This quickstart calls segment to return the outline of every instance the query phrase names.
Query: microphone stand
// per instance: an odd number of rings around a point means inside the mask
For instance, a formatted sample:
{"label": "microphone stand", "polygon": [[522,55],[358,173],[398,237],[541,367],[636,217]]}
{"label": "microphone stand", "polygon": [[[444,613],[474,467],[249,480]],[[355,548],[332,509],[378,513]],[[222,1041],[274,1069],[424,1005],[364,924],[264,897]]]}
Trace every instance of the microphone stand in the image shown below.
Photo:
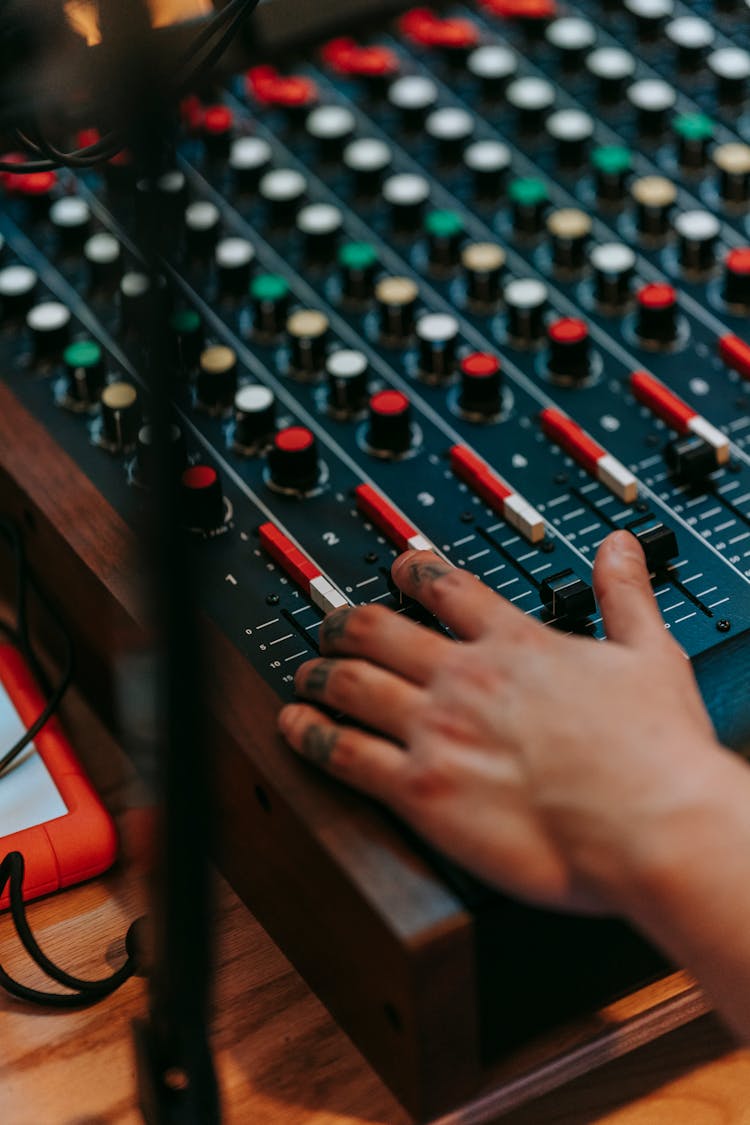
{"label": "microphone stand", "polygon": [[159,283],[162,240],[156,184],[173,131],[160,77],[163,68],[145,0],[99,0],[102,75],[105,79],[113,118],[129,137],[136,164],[148,184],[142,209],[143,237],[151,293],[143,334],[143,373],[147,388],[154,464],[145,552],[155,636],[158,824],[152,880],[153,943],[147,1019],[136,1021],[133,1028],[140,1108],[147,1125],[213,1125],[221,1120],[218,1091],[208,1040],[212,897],[209,857],[213,833],[213,782],[206,742],[206,703],[191,551],[181,525],[179,487],[170,451],[171,404],[170,397],[171,366],[164,334],[164,301]]}

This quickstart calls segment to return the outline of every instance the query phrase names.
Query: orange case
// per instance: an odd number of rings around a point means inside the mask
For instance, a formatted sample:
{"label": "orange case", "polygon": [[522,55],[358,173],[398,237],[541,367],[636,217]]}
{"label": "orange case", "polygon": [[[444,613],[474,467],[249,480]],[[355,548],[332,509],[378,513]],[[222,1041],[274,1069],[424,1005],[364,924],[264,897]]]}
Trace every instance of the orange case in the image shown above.
{"label": "orange case", "polygon": [[[72,885],[100,874],[112,865],[117,853],[117,836],[114,822],[78,762],[57,718],[53,716],[34,740],[34,744],[53,780],[68,810],[66,814],[39,825],[0,837],[0,860],[11,851],[20,851],[25,859],[24,899],[29,900]],[[28,728],[43,710],[45,701],[23,657],[15,647],[0,643],[0,678],[24,725]],[[10,900],[7,886],[0,899],[0,910],[7,909]]]}

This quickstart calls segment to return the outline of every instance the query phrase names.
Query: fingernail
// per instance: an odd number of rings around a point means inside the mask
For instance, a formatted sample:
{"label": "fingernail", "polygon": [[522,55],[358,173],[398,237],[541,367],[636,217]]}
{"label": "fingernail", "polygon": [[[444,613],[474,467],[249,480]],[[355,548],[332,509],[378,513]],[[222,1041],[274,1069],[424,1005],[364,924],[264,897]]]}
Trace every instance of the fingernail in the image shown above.
{"label": "fingernail", "polygon": [[413,550],[407,550],[397,557],[392,564],[391,568],[391,572],[393,576],[399,573],[402,568],[417,552]]}
{"label": "fingernail", "polygon": [[288,730],[290,729],[293,717],[292,710],[292,705],[287,705],[279,713],[277,719],[278,727],[282,734],[287,734]]}
{"label": "fingernail", "polygon": [[636,537],[630,531],[620,530],[613,533],[610,537],[611,550],[621,557],[637,558],[642,555],[642,548]]}

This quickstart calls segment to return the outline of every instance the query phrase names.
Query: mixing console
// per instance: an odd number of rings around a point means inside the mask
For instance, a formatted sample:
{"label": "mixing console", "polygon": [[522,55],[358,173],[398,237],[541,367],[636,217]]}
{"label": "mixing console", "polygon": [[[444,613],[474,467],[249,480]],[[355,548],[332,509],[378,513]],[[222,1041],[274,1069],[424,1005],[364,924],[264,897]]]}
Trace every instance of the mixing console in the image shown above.
{"label": "mixing console", "polygon": [[594,552],[612,528],[630,528],[643,543],[665,624],[693,660],[721,737],[736,747],[750,743],[750,696],[740,686],[750,664],[750,143],[750,14],[745,3],[654,0],[556,5],[553,0],[488,0],[478,7],[413,8],[358,39],[338,37],[294,59],[260,59],[224,87],[182,105],[179,144],[159,183],[166,254],[163,291],[150,294],[142,263],[137,174],[124,154],[98,172],[3,176],[0,355],[9,386],[129,525],[136,528],[151,470],[146,402],[139,384],[138,323],[146,301],[163,301],[175,386],[174,469],[181,474],[185,519],[204,567],[201,606],[280,698],[292,698],[295,667],[314,653],[321,615],[339,604],[379,603],[407,613],[388,582],[390,562],[408,546],[430,547],[475,574],[522,610],[561,630],[604,637],[590,582]]}

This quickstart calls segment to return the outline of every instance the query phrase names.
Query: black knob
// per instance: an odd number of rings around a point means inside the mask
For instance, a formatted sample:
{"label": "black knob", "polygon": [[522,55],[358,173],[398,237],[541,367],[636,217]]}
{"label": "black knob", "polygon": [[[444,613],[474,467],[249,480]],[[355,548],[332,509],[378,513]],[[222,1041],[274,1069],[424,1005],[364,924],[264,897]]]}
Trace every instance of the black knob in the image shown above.
{"label": "black knob", "polygon": [[268,455],[270,483],[281,490],[299,492],[307,492],[314,488],[319,478],[319,471],[316,439],[310,430],[302,426],[293,426],[277,432],[274,436]]}
{"label": "black knob", "polygon": [[620,102],[626,84],[634,75],[636,67],[635,60],[631,54],[619,47],[602,47],[594,50],[586,57],[586,68],[596,81],[599,101],[611,105]]}
{"label": "black knob", "polygon": [[390,87],[388,93],[388,101],[400,113],[402,124],[407,131],[414,131],[420,129],[428,112],[434,107],[438,98],[438,88],[431,79],[418,75],[407,75],[396,80]]}
{"label": "black knob", "polygon": [[105,232],[100,232],[87,239],[84,246],[84,256],[86,260],[89,272],[90,285],[94,289],[114,287],[121,272],[122,266],[122,247],[114,236]]}
{"label": "black knob", "polygon": [[434,383],[448,381],[455,371],[456,346],[459,335],[459,324],[455,317],[447,313],[427,313],[417,321],[416,332],[419,354],[419,374],[425,381]]}
{"label": "black knob", "polygon": [[217,530],[223,526],[225,519],[225,509],[222,485],[216,469],[208,465],[194,465],[184,470],[181,477],[181,491],[183,523],[189,530],[202,533],[208,533]]}
{"label": "black knob", "polygon": [[488,313],[495,310],[500,300],[501,280],[506,260],[505,251],[499,244],[484,242],[468,244],[462,251],[461,262],[464,270],[468,301],[478,311]]}
{"label": "black knob", "polygon": [[385,277],[378,282],[375,291],[380,317],[381,335],[384,342],[393,345],[402,345],[408,341],[413,332],[416,305],[419,293],[417,285],[410,277]]}
{"label": "black knob", "polygon": [[84,410],[91,409],[98,405],[101,393],[105,383],[105,369],[102,351],[98,343],[89,339],[82,339],[69,344],[65,349],[63,355],[66,389],[66,404],[75,409]]}
{"label": "black knob", "polygon": [[555,99],[555,90],[551,83],[543,79],[535,77],[522,77],[514,80],[506,89],[506,99],[511,108],[515,110],[519,131],[528,134],[533,134],[540,131],[547,113],[552,109]]}
{"label": "black knob", "polygon": [[386,457],[398,456],[408,451],[412,444],[411,405],[409,399],[400,391],[389,389],[376,392],[370,399],[369,412],[369,422],[366,441],[370,449],[378,455]]}
{"label": "black knob", "polygon": [[365,304],[371,300],[374,290],[375,276],[378,264],[377,252],[373,244],[362,242],[348,242],[340,247],[338,255],[342,293],[346,301],[357,304]]}
{"label": "black knob", "polygon": [[392,151],[385,142],[375,138],[367,137],[352,141],[345,149],[343,155],[343,164],[353,178],[355,195],[369,198],[378,194],[385,173],[391,165],[393,156]]}
{"label": "black knob", "polygon": [[666,178],[654,175],[641,178],[634,181],[631,188],[631,193],[636,205],[636,221],[639,232],[644,239],[653,243],[659,243],[664,240],[669,230],[670,213],[677,197],[677,192],[674,184]]}
{"label": "black knob", "polygon": [[750,52],[739,47],[730,46],[713,51],[708,57],[707,64],[715,79],[717,96],[718,100],[727,105],[739,106],[745,101],[750,70]]}
{"label": "black knob", "polygon": [[668,113],[672,111],[676,103],[676,94],[674,89],[662,79],[642,79],[634,83],[627,90],[628,100],[637,113],[637,123],[639,137],[658,137],[665,131]]}
{"label": "black knob", "polygon": [[313,265],[322,265],[330,263],[335,256],[337,244],[343,227],[343,215],[340,209],[327,203],[315,203],[302,208],[298,213],[296,221],[297,229],[304,241],[304,251],[307,262]]}
{"label": "black knob", "polygon": [[619,210],[625,201],[628,181],[632,166],[632,156],[629,149],[618,145],[609,145],[595,148],[590,158],[594,171],[597,199],[601,207],[613,210]]}
{"label": "black knob", "polygon": [[714,214],[707,211],[693,210],[680,213],[674,221],[674,229],[678,236],[678,249],[680,264],[688,274],[699,275],[710,271],[715,265],[716,244],[721,230],[721,224]]}
{"label": "black knob", "polygon": [[580,167],[584,162],[588,145],[593,135],[594,129],[593,119],[585,112],[575,109],[563,109],[551,114],[545,122],[546,131],[555,144],[558,165],[563,169],[572,170]]}
{"label": "black knob", "polygon": [[458,400],[461,411],[471,419],[485,421],[497,416],[501,409],[501,393],[502,375],[500,361],[496,356],[488,353],[475,352],[464,357],[460,364],[461,386]]}
{"label": "black knob", "polygon": [[546,40],[558,53],[563,69],[569,72],[577,70],[583,63],[586,53],[594,47],[596,40],[596,29],[590,21],[576,17],[564,17],[555,20],[548,25],[545,32]]}
{"label": "black knob", "polygon": [[269,168],[272,157],[272,150],[267,141],[256,137],[239,137],[232,142],[229,157],[229,165],[237,190],[242,193],[250,193],[256,191],[262,177]]}
{"label": "black knob", "polygon": [[450,273],[459,261],[461,245],[464,238],[464,225],[462,217],[458,212],[448,210],[430,211],[425,220],[425,229],[427,236],[429,263],[432,269],[441,274]]}
{"label": "black knob", "polygon": [[138,393],[134,385],[124,382],[115,382],[106,386],[101,393],[101,408],[102,442],[110,451],[119,453],[128,451],[135,447],[141,420],[141,411]]}
{"label": "black knob", "polygon": [[171,349],[172,359],[175,370],[183,376],[187,376],[198,366],[199,360],[205,346],[205,336],[203,323],[198,312],[192,309],[181,309],[172,314],[169,321],[169,325],[171,333]]}
{"label": "black knob", "polygon": [[196,395],[198,404],[210,413],[223,414],[231,407],[237,387],[237,356],[233,349],[222,345],[215,345],[205,349],[200,358],[196,382]]}
{"label": "black knob", "polygon": [[669,347],[677,338],[677,293],[671,285],[664,283],[651,283],[642,287],[637,294],[637,317],[636,332],[642,343],[657,348]]}
{"label": "black knob", "polygon": [[518,66],[517,56],[510,48],[500,44],[486,44],[476,48],[467,58],[467,70],[479,83],[481,98],[488,102],[496,101],[502,96],[508,83],[515,76]]}
{"label": "black knob", "polygon": [[234,128],[234,116],[232,111],[228,106],[217,104],[205,107],[202,115],[201,130],[207,156],[212,159],[224,157],[228,152]]}
{"label": "black knob", "polygon": [[316,309],[303,309],[295,312],[288,318],[286,327],[290,346],[290,368],[292,373],[303,379],[313,379],[323,371],[328,346],[329,324],[327,317]]}
{"label": "black knob", "polygon": [[136,449],[136,476],[139,484],[147,487],[152,485],[158,472],[166,470],[172,479],[177,481],[187,465],[187,450],[183,432],[177,424],[171,423],[167,433],[167,446],[162,464],[155,450],[152,425],[144,425],[138,430]]}
{"label": "black knob", "polygon": [[665,35],[675,50],[678,67],[685,71],[693,71],[699,69],[702,64],[707,50],[712,46],[715,36],[714,30],[709,22],[694,15],[675,18],[666,26]]}
{"label": "black knob", "polygon": [[723,290],[723,297],[729,306],[745,313],[750,307],[750,247],[739,247],[730,250],[726,257]]}
{"label": "black knob", "polygon": [[463,151],[472,138],[475,127],[475,120],[469,112],[458,107],[447,106],[433,111],[427,118],[425,124],[425,133],[435,147],[438,162],[444,164],[455,164],[461,157]]}
{"label": "black knob", "polygon": [[193,258],[206,259],[210,257],[214,250],[218,237],[221,225],[221,216],[217,207],[209,201],[196,201],[188,206],[184,211],[185,244],[188,255]]}
{"label": "black knob", "polygon": [[579,274],[585,265],[587,243],[591,232],[591,219],[585,212],[572,208],[565,208],[552,212],[547,219],[547,227],[552,243],[553,262],[557,271],[568,276]]}
{"label": "black knob", "polygon": [[594,272],[595,301],[606,311],[620,311],[628,305],[631,295],[632,282],[636,263],[636,255],[630,247],[621,243],[606,243],[595,246],[591,251],[589,260]]}
{"label": "black knob", "polygon": [[68,340],[70,332],[71,314],[66,306],[57,301],[47,301],[32,307],[27,314],[26,323],[32,338],[35,362],[40,363],[54,362],[61,354]]}
{"label": "black knob", "polygon": [[38,273],[25,265],[15,264],[6,267],[0,271],[0,306],[4,318],[15,320],[23,318],[32,305],[38,281]]}
{"label": "black knob", "polygon": [[750,146],[740,143],[728,143],[719,146],[713,151],[712,158],[719,174],[719,193],[724,204],[733,211],[744,212],[750,200]]}
{"label": "black knob", "polygon": [[253,278],[250,287],[250,295],[253,311],[253,322],[255,331],[260,337],[271,338],[278,336],[283,330],[288,318],[289,296],[289,284],[281,274],[260,274]]}
{"label": "black knob", "polygon": [[504,297],[507,310],[507,331],[510,339],[517,347],[532,347],[544,338],[544,315],[546,310],[548,295],[547,287],[540,281],[531,278],[515,279],[507,284],[504,291]]}
{"label": "black knob", "polygon": [[360,350],[342,349],[333,352],[329,355],[326,364],[326,370],[328,381],[328,401],[331,411],[336,415],[347,417],[360,413],[367,404],[369,367],[367,358]]}
{"label": "black knob", "polygon": [[240,449],[254,451],[268,442],[275,430],[276,402],[273,392],[263,385],[246,384],[238,390],[234,399],[234,442]]}
{"label": "black knob", "polygon": [[506,175],[511,163],[511,152],[507,145],[499,141],[489,140],[480,140],[468,146],[463,155],[464,166],[472,177],[476,199],[494,203],[501,197],[504,191]]}
{"label": "black knob", "polygon": [[317,106],[308,116],[305,127],[308,134],[317,144],[320,157],[325,161],[332,161],[339,158],[343,149],[354,133],[356,126],[356,120],[353,113],[346,107],[338,105]]}
{"label": "black knob", "polygon": [[549,346],[548,367],[550,374],[556,381],[568,384],[577,384],[585,381],[591,373],[589,329],[584,321],[576,317],[566,317],[552,321],[547,330]]}
{"label": "black knob", "polygon": [[269,219],[273,226],[285,227],[290,224],[304,200],[307,192],[307,180],[300,172],[286,167],[269,171],[262,178],[259,185],[259,192],[268,209]]}
{"label": "black knob", "polygon": [[512,181],[509,187],[508,194],[510,201],[514,233],[522,239],[532,239],[538,236],[543,229],[545,215],[549,202],[547,186],[543,179],[535,177],[524,177]]}
{"label": "black knob", "polygon": [[707,166],[709,158],[709,150],[714,134],[714,122],[703,113],[686,113],[678,116],[673,122],[672,128],[677,138],[677,155],[680,166],[688,172],[702,172]]}
{"label": "black knob", "polygon": [[648,41],[653,41],[658,37],[665,21],[673,15],[673,0],[624,0],[624,6],[626,10],[633,18],[639,38]]}
{"label": "black knob", "polygon": [[410,173],[403,173],[389,177],[384,183],[382,192],[383,198],[389,209],[393,228],[398,233],[410,233],[421,225],[422,213],[430,192],[430,185],[428,180],[422,176]]}
{"label": "black knob", "polygon": [[58,237],[61,252],[66,253],[78,252],[90,234],[91,220],[91,210],[87,202],[79,196],[63,196],[53,202],[48,215]]}
{"label": "black knob", "polygon": [[237,237],[229,237],[221,240],[217,243],[215,251],[215,264],[218,275],[219,290],[224,295],[235,297],[243,296],[247,291],[255,255],[255,248],[248,240]]}

